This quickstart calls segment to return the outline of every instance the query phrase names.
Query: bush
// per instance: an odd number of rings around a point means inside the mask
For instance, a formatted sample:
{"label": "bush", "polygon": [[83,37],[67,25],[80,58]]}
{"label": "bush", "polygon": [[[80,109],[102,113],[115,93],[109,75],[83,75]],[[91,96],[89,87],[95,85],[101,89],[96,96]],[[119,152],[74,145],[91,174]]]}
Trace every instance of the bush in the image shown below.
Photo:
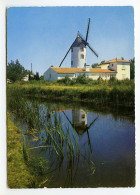
{"label": "bush", "polygon": [[109,81],[112,82],[117,81],[116,77],[112,76],[111,76]]}
{"label": "bush", "polygon": [[74,84],[74,80],[72,80],[67,76],[65,76],[65,78],[58,80],[57,83],[62,84],[69,85],[73,85]]}
{"label": "bush", "polygon": [[87,78],[85,74],[78,76],[75,81],[77,84],[88,84],[92,82],[93,82],[93,80],[89,78]]}

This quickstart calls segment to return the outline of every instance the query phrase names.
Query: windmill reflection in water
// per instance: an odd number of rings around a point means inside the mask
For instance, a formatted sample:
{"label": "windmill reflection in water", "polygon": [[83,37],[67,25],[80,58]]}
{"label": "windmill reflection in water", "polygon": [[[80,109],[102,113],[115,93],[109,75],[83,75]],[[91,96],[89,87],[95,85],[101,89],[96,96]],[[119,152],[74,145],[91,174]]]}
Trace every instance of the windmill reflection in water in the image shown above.
{"label": "windmill reflection in water", "polygon": [[[79,147],[81,148],[88,143],[88,147],[89,155],[83,154],[83,150],[84,149],[80,150],[80,154],[78,155],[77,160],[71,159],[70,158],[67,164],[67,176],[65,182],[65,186],[70,186],[72,187],[76,179],[77,171],[78,173],[79,162],[81,163],[82,161],[80,160],[84,159],[85,162],[86,160],[91,169],[91,172],[95,173],[95,166],[94,162],[90,159],[90,155],[91,153],[92,155],[92,145],[91,143],[89,131],[90,129],[98,118],[100,116],[97,116],[91,121],[89,125],[88,126],[88,122],[87,117],[88,113],[82,109],[73,109],[62,107],[58,107],[60,108],[53,109],[52,113],[53,112],[59,112],[63,113],[65,117],[71,126],[74,131],[76,131],[80,139],[86,135],[87,133],[87,141],[85,141],[83,145]],[[70,115],[66,112],[71,110],[72,117],[68,116]],[[69,118],[73,118],[71,119]],[[85,137],[84,139],[86,139]],[[81,159],[80,157],[81,155]]]}
{"label": "windmill reflection in water", "polygon": [[81,109],[77,110],[78,109],[73,109],[72,112],[72,117],[73,121],[72,122],[64,111],[62,111],[65,116],[71,125],[74,130],[76,130],[76,131],[80,137],[81,136],[82,136],[86,131],[88,139],[88,144],[90,148],[91,154],[92,152],[91,142],[90,140],[89,131],[91,127],[98,118],[98,116],[94,119],[92,121],[88,126],[87,121],[87,112],[85,112],[85,111]]}

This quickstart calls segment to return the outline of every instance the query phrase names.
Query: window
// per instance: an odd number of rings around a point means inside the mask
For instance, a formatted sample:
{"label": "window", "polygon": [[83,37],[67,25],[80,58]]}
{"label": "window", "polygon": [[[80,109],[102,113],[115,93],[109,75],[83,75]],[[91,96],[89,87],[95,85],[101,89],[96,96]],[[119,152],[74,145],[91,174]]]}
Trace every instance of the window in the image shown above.
{"label": "window", "polygon": [[85,117],[85,114],[82,114],[82,119],[86,118]]}
{"label": "window", "polygon": [[80,51],[84,51],[84,48],[83,47],[79,48],[82,50]]}
{"label": "window", "polygon": [[112,68],[114,65],[115,64],[112,64]]}
{"label": "window", "polygon": [[73,65],[73,61],[71,61],[71,65]]}
{"label": "window", "polygon": [[73,48],[71,48],[71,52],[73,52]]}
{"label": "window", "polygon": [[50,80],[51,78],[51,73],[50,75]]}
{"label": "window", "polygon": [[81,55],[81,59],[84,59],[84,55],[82,53]]}
{"label": "window", "polygon": [[125,70],[125,65],[123,65],[122,68],[122,70]]}

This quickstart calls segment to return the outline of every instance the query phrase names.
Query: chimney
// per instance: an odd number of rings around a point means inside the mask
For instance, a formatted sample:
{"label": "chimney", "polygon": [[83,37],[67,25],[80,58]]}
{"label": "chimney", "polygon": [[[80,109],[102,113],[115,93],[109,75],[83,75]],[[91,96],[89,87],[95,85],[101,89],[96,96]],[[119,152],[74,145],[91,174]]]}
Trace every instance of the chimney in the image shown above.
{"label": "chimney", "polygon": [[85,71],[90,71],[90,65],[86,64],[85,65]]}

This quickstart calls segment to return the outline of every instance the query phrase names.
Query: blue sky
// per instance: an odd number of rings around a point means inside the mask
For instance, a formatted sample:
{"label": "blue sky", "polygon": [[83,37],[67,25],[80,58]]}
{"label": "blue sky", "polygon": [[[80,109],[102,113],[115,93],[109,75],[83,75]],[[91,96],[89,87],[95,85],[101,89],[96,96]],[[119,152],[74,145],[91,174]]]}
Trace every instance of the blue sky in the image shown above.
{"label": "blue sky", "polygon": [[[134,11],[132,7],[124,6],[106,6],[93,7],[28,7],[12,7],[7,9],[7,62],[18,59],[21,64],[27,69],[30,69],[32,62],[34,74],[37,70],[41,76],[51,65],[58,67],[65,54],[76,37],[78,30],[85,37],[89,17],[91,20],[88,41],[92,47],[99,55],[98,59],[87,47],[87,64],[99,63],[103,60],[109,60],[117,57],[118,58],[124,57],[127,61],[134,57]],[[70,67],[71,57],[70,52],[66,59],[62,65],[62,67]]]}

